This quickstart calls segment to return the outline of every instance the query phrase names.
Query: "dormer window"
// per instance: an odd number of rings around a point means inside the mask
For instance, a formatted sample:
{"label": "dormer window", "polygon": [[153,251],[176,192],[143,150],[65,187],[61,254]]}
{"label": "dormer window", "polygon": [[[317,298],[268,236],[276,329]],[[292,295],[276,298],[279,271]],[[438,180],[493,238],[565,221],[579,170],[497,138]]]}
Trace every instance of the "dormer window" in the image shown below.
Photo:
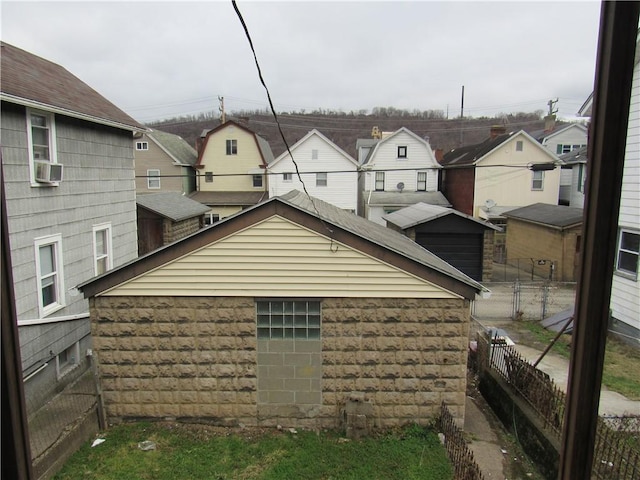
{"label": "dormer window", "polygon": [[398,146],[397,149],[397,158],[402,159],[406,159],[407,157],[407,146]]}
{"label": "dormer window", "polygon": [[136,150],[141,151],[147,151],[148,149],[148,142],[136,142]]}

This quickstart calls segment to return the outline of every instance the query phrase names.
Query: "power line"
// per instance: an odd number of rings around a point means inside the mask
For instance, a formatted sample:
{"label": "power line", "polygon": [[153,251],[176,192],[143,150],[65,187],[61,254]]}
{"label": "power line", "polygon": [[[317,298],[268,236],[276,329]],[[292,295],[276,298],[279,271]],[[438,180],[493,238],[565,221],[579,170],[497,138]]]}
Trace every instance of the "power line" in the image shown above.
{"label": "power line", "polygon": [[[294,165],[298,178],[302,185],[304,191],[311,203],[322,224],[330,232],[331,236],[334,232],[325,224],[316,206],[313,198],[309,194],[305,184],[301,177],[298,166],[294,158],[279,122],[271,97],[269,90],[263,78],[255,49],[247,26],[241,13],[238,8],[235,0],[232,0],[232,4],[237,15],[242,25],[252,51],[258,73],[259,78],[266,92],[270,107],[279,132]],[[333,238],[330,239],[333,243]]]}

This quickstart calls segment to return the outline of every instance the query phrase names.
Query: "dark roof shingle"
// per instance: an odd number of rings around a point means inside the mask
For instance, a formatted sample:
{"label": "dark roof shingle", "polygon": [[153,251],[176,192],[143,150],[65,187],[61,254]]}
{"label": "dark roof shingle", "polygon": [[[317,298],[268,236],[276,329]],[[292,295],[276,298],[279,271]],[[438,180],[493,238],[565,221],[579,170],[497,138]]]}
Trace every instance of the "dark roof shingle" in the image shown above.
{"label": "dark roof shingle", "polygon": [[555,227],[560,229],[570,227],[581,224],[583,220],[583,208],[537,203],[531,205],[511,210],[502,214],[506,217]]}
{"label": "dark roof shingle", "polygon": [[3,100],[22,104],[31,103],[43,109],[52,108],[74,117],[87,118],[93,121],[131,130],[144,130],[146,129],[127,114],[82,81],[61,66],[4,42],[1,42],[0,94]]}

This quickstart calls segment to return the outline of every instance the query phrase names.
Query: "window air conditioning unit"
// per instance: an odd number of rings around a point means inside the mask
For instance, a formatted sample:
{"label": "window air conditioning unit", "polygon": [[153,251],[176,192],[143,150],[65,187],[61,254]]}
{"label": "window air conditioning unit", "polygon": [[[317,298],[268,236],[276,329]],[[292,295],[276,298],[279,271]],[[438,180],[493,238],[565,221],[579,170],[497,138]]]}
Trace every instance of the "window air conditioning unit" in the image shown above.
{"label": "window air conditioning unit", "polygon": [[62,181],[63,171],[63,165],[47,162],[41,162],[35,161],[35,177],[36,181],[43,183],[54,183]]}

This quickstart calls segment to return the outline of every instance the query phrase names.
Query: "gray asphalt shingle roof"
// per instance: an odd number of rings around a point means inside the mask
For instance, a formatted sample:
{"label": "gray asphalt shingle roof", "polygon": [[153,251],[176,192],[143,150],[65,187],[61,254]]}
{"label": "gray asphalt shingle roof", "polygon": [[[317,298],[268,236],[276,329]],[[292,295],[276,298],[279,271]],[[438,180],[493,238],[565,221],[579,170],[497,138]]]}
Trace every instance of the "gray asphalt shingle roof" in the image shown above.
{"label": "gray asphalt shingle roof", "polygon": [[589,147],[585,146],[562,155],[559,158],[563,161],[565,165],[572,165],[582,163],[587,163],[587,156],[588,148]]}
{"label": "gray asphalt shingle roof", "polygon": [[501,231],[501,229],[489,223],[465,214],[454,209],[436,205],[432,205],[420,202],[397,211],[383,216],[382,218],[404,230],[420,224],[435,220],[448,215],[455,215],[468,220],[479,224],[487,228]]}
{"label": "gray asphalt shingle roof", "polygon": [[498,136],[494,138],[490,138],[480,143],[457,148],[445,153],[440,163],[444,166],[472,165],[477,161],[497,147],[511,138],[515,132],[510,132]]}
{"label": "gray asphalt shingle roof", "polygon": [[583,209],[581,208],[558,205],[553,205],[541,203],[537,203],[527,206],[511,210],[502,214],[506,217],[555,227],[561,229],[581,224],[583,220]]}
{"label": "gray asphalt shingle roof", "polygon": [[144,130],[146,129],[127,114],[85,83],[61,66],[4,42],[0,42],[1,50],[0,57],[1,73],[0,91],[4,100],[18,103],[22,100],[36,103],[44,109],[48,107],[67,112],[69,116],[74,116],[83,118],[90,117],[98,123],[105,123],[133,130]]}
{"label": "gray asphalt shingle roof", "polygon": [[192,147],[180,136],[157,130],[153,130],[147,134],[161,146],[180,163],[193,166],[197,160],[197,151]]}
{"label": "gray asphalt shingle roof", "polygon": [[280,200],[300,209],[313,216],[344,229],[352,233],[420,263],[475,288],[479,291],[487,290],[480,284],[404,235],[391,229],[368,220],[330,204],[296,190],[292,190],[285,195],[271,199],[270,201]]}
{"label": "gray asphalt shingle roof", "polygon": [[162,192],[160,193],[146,194],[137,196],[136,201],[137,205],[174,221],[178,221],[202,215],[208,211],[209,207],[175,192]]}
{"label": "gray asphalt shingle roof", "polygon": [[384,206],[391,207],[398,206],[403,207],[415,204],[421,202],[433,205],[438,205],[446,207],[451,207],[450,203],[442,193],[438,191],[434,192],[377,192],[373,191],[367,203],[374,206]]}

